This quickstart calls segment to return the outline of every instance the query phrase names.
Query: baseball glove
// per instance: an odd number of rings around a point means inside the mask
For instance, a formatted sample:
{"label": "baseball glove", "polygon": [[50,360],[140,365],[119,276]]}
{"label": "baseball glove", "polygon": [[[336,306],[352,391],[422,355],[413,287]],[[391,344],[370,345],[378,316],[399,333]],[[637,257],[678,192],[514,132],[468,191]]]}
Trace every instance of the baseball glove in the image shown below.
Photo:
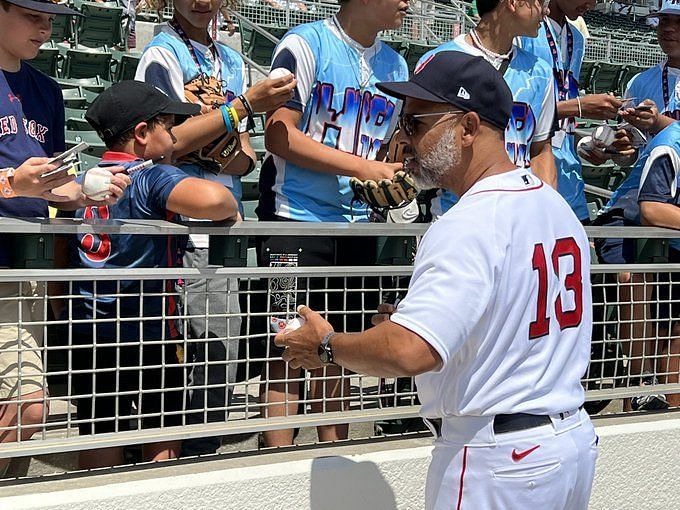
{"label": "baseball glove", "polygon": [[383,179],[379,181],[371,180],[361,180],[355,177],[351,178],[350,185],[353,192],[355,200],[368,204],[371,208],[379,210],[398,208],[414,200],[417,196],[418,192],[411,177],[403,171],[397,171],[392,180],[387,179]]}
{"label": "baseball glove", "polygon": [[[233,132],[222,135],[212,142],[202,148],[187,155],[181,160],[195,163],[214,174],[225,173],[229,165],[239,152],[241,148],[239,132],[236,128]],[[226,101],[219,81],[213,77],[201,76],[186,84],[184,90],[187,101],[201,106],[201,113],[207,113],[222,106]]]}

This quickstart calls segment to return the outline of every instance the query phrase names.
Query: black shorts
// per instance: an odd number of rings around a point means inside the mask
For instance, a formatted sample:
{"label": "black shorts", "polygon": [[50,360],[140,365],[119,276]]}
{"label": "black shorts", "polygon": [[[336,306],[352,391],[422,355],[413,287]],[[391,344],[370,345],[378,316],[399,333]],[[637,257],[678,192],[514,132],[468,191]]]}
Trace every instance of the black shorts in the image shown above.
{"label": "black shorts", "polygon": [[[653,299],[652,311],[652,315],[661,321],[659,325],[662,329],[667,329],[670,331],[672,324],[680,320],[680,273],[676,272],[662,272],[657,275],[657,282],[655,295]],[[680,263],[680,251],[672,248],[669,248],[669,263]]]}
{"label": "black shorts", "polygon": [[[73,375],[73,394],[77,396],[77,414],[79,422],[80,435],[107,433],[144,428],[155,428],[182,425],[182,418],[184,383],[183,370],[178,361],[179,353],[177,344],[152,344],[141,342],[125,342],[124,337],[117,345],[114,340],[97,336],[96,349],[85,347],[75,349],[73,356],[73,369],[80,372]],[[78,331],[74,326],[74,337],[79,345],[92,345],[91,331]],[[146,338],[158,340],[160,335]]]}
{"label": "black shorts", "polygon": [[[594,243],[599,262],[605,264],[634,264],[636,261],[636,239],[631,239],[609,238],[603,239],[597,238]],[[618,217],[599,224],[605,226],[614,226],[618,227],[631,225],[627,221],[622,218]]]}
{"label": "black shorts", "polygon": [[[255,329],[261,333],[267,331],[266,337],[271,338],[277,327],[277,319],[283,320],[294,315],[298,305],[304,304],[316,311],[327,312],[329,321],[336,331],[360,332],[370,326],[370,318],[375,312],[379,303],[380,293],[379,288],[380,282],[378,277],[337,277],[327,278],[319,277],[309,278],[300,277],[296,278],[272,278],[261,282],[260,289],[269,291],[259,295],[255,308],[268,314]],[[259,238],[257,244],[258,265],[262,267],[359,266],[374,266],[376,262],[376,244],[374,238],[351,237],[293,237],[271,236]],[[282,352],[271,343],[272,354]]]}

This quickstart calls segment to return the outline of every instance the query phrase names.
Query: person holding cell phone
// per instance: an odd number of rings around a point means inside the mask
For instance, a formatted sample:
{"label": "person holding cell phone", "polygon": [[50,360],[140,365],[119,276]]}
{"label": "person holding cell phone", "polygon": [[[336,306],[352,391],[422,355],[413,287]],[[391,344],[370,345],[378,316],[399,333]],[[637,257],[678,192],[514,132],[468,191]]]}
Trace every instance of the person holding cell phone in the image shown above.
{"label": "person holding cell phone", "polygon": [[[61,161],[50,162],[49,157],[65,150],[63,99],[58,83],[25,62],[36,57],[41,44],[50,39],[52,23],[56,15],[80,15],[63,5],[46,0],[0,0],[0,139],[0,217],[48,217],[48,201],[65,208],[74,208],[86,202],[79,185],[66,171],[50,173],[61,166]],[[43,286],[33,282],[0,283],[0,394],[0,442],[16,442],[20,430],[22,440],[27,440],[39,429],[49,413],[46,389],[46,376],[41,353],[43,326],[28,327],[22,324],[46,322],[47,315],[42,305],[45,292]],[[11,244],[6,235],[0,235],[0,267],[11,267],[13,263],[9,249]],[[126,175],[115,176],[108,203],[122,195],[129,180]],[[0,478],[8,466],[10,459],[0,459]]]}

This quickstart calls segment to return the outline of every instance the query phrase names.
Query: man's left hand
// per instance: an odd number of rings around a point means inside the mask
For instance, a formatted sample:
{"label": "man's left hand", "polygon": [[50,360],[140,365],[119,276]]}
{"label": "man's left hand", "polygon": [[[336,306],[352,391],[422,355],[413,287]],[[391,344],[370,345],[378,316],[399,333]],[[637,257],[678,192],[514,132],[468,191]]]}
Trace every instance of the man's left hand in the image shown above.
{"label": "man's left hand", "polygon": [[292,331],[283,331],[275,336],[274,342],[276,346],[285,348],[282,357],[293,369],[304,368],[308,370],[319,368],[323,366],[318,353],[318,349],[325,335],[333,330],[333,328],[320,314],[301,304],[296,311],[306,321],[302,327]]}

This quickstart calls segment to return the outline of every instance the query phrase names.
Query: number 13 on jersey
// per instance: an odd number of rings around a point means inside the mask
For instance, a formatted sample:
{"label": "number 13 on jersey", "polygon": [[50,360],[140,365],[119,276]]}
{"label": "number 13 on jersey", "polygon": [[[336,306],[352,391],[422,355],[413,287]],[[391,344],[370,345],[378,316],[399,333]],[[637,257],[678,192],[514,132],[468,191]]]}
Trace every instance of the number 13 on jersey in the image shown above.
{"label": "number 13 on jersey", "polygon": [[[560,330],[577,326],[581,323],[583,312],[582,258],[580,249],[575,239],[570,237],[556,240],[550,259],[550,266],[547,258],[544,244],[540,243],[534,245],[532,261],[533,270],[537,272],[538,288],[538,295],[536,311],[536,319],[529,325],[529,339],[533,340],[548,335],[551,325],[551,319],[548,315],[548,306],[554,306],[554,317]],[[564,288],[573,294],[574,307],[570,310],[564,310],[561,288],[554,303],[548,303],[550,281],[557,281],[561,286],[560,260],[567,257],[571,258],[573,263],[571,272],[564,277]],[[549,278],[551,270],[557,278]]]}

